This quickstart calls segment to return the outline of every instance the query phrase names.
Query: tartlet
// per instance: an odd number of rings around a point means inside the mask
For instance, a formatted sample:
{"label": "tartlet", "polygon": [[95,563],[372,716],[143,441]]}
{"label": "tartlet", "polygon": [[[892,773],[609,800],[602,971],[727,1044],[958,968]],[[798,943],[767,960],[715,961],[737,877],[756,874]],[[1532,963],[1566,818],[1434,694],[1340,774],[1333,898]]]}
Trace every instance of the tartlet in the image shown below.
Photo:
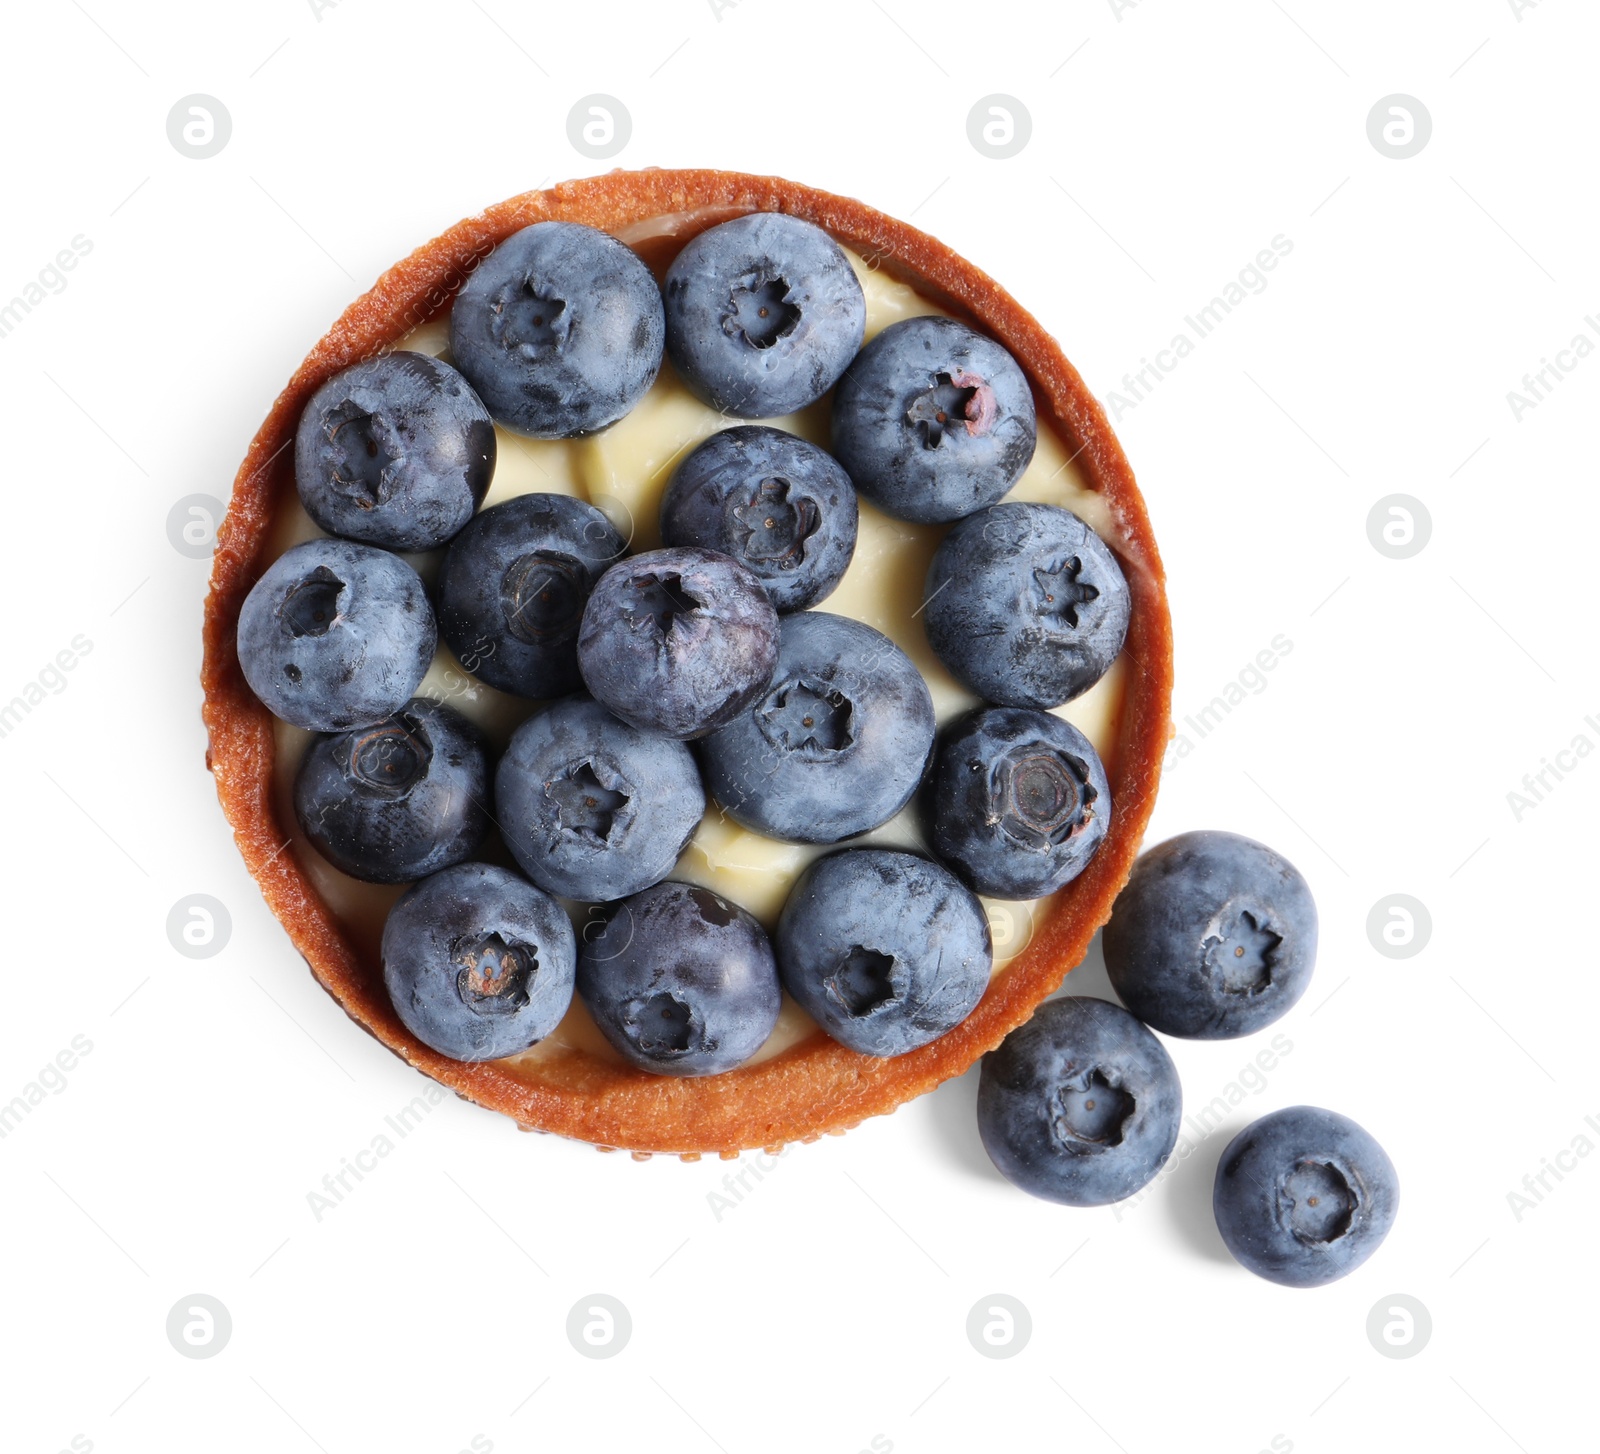
{"label": "tartlet", "polygon": [[[1132,470],[1097,401],[1045,329],[989,277],[929,236],[860,203],[785,180],[710,170],[650,170],[609,174],[518,196],[457,224],[384,273],[370,291],[351,304],[295,372],[249,446],[219,531],[205,612],[202,678],[209,767],[245,862],[317,979],[356,1022],[410,1064],[466,1098],[510,1117],[520,1126],[635,1152],[730,1156],[844,1131],[963,1072],[1027,1017],[1081,959],[1129,873],[1151,811],[1170,727],[1172,634],[1159,553]],[[651,1075],[574,1048],[513,1071],[502,1062],[462,1063],[439,1055],[406,1032],[385,993],[381,965],[340,922],[289,845],[295,831],[276,788],[274,720],[245,683],[234,644],[241,604],[266,565],[279,505],[294,499],[293,444],[300,413],[315,390],[335,373],[386,348],[445,311],[477,262],[509,235],[541,220],[577,221],[624,237],[659,276],[685,241],[710,226],[750,211],[779,211],[812,221],[876,268],[1003,343],[1021,365],[1034,390],[1039,419],[1059,433],[1086,484],[1104,499],[1107,538],[1126,577],[1132,601],[1121,700],[1105,759],[1115,810],[1108,836],[1083,873],[1039,907],[1031,941],[993,980],[976,1010],[953,1030],[921,1049],[886,1060],[858,1054],[817,1032],[768,1059],[720,1075],[687,1079]]]}

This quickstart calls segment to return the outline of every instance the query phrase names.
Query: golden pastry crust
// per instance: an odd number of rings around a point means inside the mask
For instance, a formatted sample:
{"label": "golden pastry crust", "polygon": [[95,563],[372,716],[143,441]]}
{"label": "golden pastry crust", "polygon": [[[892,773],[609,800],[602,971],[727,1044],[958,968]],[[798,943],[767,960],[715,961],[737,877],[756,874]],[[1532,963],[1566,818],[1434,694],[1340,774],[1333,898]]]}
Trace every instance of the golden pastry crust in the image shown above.
{"label": "golden pastry crust", "polygon": [[[341,316],[293,375],[249,446],[218,534],[204,622],[203,715],[209,734],[208,765],[246,865],[318,980],[357,1023],[416,1068],[467,1098],[512,1117],[520,1126],[641,1153],[736,1154],[846,1130],[958,1075],[1025,1019],[1080,960],[1128,876],[1152,808],[1169,727],[1173,645],[1162,564],[1132,471],[1097,401],[1048,333],[996,283],[938,241],[863,204],[785,180],[711,170],[650,170],[609,174],[515,197],[457,224],[389,270]],[[292,835],[275,810],[273,719],[245,684],[234,647],[238,615],[247,592],[261,574],[274,512],[293,492],[293,443],[299,415],[311,394],[333,374],[387,347],[446,308],[477,262],[509,234],[538,221],[568,220],[623,234],[658,271],[694,231],[754,209],[785,212],[817,223],[867,260],[1003,341],[1033,382],[1040,415],[1058,429],[1091,487],[1103,494],[1115,525],[1113,545],[1133,596],[1124,696],[1106,764],[1115,810],[1109,834],[1086,871],[1049,901],[1030,943],[993,982],[977,1009],[958,1027],[923,1049],[890,1060],[858,1055],[818,1033],[765,1062],[708,1078],[659,1077],[573,1050],[519,1068],[449,1061],[409,1035],[388,1001],[378,963],[364,962],[286,845]]]}

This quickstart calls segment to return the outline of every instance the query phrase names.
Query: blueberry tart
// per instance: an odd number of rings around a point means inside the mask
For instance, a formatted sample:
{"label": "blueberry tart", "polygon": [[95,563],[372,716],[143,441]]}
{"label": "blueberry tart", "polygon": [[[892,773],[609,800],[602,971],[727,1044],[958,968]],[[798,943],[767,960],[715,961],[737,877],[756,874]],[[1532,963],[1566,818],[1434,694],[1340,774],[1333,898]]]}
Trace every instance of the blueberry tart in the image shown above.
{"label": "blueberry tart", "polygon": [[521,195],[459,223],[385,272],[305,357],[249,446],[219,531],[205,616],[202,678],[209,764],[240,851],[298,952],[349,1016],[419,1071],[521,1126],[633,1152],[726,1156],[840,1132],[962,1073],[1024,1023],[1081,957],[1127,879],[1150,813],[1169,730],[1171,638],[1161,559],[1131,469],[1097,402],[1044,327],[996,283],[936,240],[859,202],[783,180],[711,170],[611,172]]}

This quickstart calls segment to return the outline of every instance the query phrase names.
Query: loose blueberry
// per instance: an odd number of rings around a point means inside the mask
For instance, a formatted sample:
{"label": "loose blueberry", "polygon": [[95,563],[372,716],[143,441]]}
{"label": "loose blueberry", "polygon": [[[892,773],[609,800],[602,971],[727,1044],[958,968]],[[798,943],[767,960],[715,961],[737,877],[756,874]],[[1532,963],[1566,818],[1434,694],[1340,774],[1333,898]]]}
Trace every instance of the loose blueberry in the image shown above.
{"label": "loose blueberry", "polygon": [[514,734],[496,773],[497,814],[503,838],[526,874],[548,892],[573,898],[610,902],[641,891],[670,873],[704,813],[706,798],[690,749],[680,742],[632,728],[587,697],[569,697],[523,723]]}
{"label": "loose blueberry", "polygon": [[515,430],[539,438],[565,438],[595,432],[625,415],[655,381],[663,353],[665,326],[660,293],[646,265],[624,243],[596,229],[575,223],[545,222],[529,226],[503,241],[476,269],[458,296],[451,312],[450,339],[454,365],[467,377],[496,420]]}
{"label": "loose blueberry", "polygon": [[683,740],[704,736],[736,718],[768,686],[778,651],[778,617],[757,576],[731,558],[709,550],[683,546],[649,552],[616,564],[598,580],[584,612],[578,636],[578,664],[588,690],[615,714],[636,727]]}
{"label": "loose blueberry", "polygon": [[1031,389],[1018,364],[1002,346],[953,319],[923,315],[889,325],[864,348],[838,383],[833,402],[833,451],[863,495],[897,518],[926,523],[956,520],[996,501],[1018,481],[1034,455],[1037,419]]}
{"label": "loose blueberry", "polygon": [[930,1043],[962,1022],[982,998],[992,967],[991,935],[981,904],[947,870],[915,854],[881,849],[848,849],[817,860],[800,876],[784,906],[774,943],[783,986],[829,1035],[855,1051],[876,1056],[898,1056]]}
{"label": "loose blueberry", "polygon": [[929,644],[951,672],[984,699],[1008,706],[1054,708],[1084,693],[1106,673],[1121,651],[1128,626],[1130,605],[1126,581],[1112,553],[1087,525],[1067,509],[1039,503],[1006,502],[973,515],[952,528],[935,553],[926,578],[924,621]]}
{"label": "loose blueberry", "polygon": [[294,809],[299,826],[319,852],[342,872],[367,882],[408,883],[470,858],[489,832],[487,759],[484,738],[475,726],[448,706],[417,697],[399,712],[374,725],[315,739],[305,753],[293,788]]}
{"label": "loose blueberry", "polygon": [[1161,1032],[1186,1038],[1231,1039],[1257,1031],[1281,1018],[1307,990],[1316,958],[1318,921],[1315,903],[1305,879],[1287,859],[1258,842],[1232,833],[1201,831],[1180,835],[1145,853],[1137,862],[1104,930],[1103,947],[1109,978],[1119,997],[1134,1014]]}
{"label": "loose blueberry", "polygon": [[853,557],[859,515],[856,494],[847,474],[829,454],[799,437],[765,426],[736,426],[713,435],[681,462],[660,507],[662,537],[669,546],[702,546],[731,556],[760,578],[779,613],[803,609],[826,597],[838,584]]}
{"label": "loose blueberry", "polygon": [[577,990],[604,1036],[621,1055],[641,1069],[664,1075],[703,1076],[731,1070],[750,1058],[766,1041],[775,1026],[781,1003],[779,980],[767,934],[747,911],[705,888],[670,881],[651,887],[619,904],[601,931],[587,937],[580,951]]}
{"label": "loose blueberry", "polygon": [[739,418],[769,418],[794,412],[816,401],[832,386],[861,347],[865,326],[865,296],[845,253],[825,231],[809,222],[777,213],[753,213],[711,228],[689,242],[670,265],[664,283],[668,355],[689,389],[712,407]]}
{"label": "loose blueberry", "polygon": [[408,564],[386,551],[342,539],[312,539],[290,549],[269,567],[253,587],[240,610],[236,647],[244,677],[257,696],[278,718],[310,731],[330,732],[378,722],[405,706],[426,674],[436,646],[435,621],[422,581]]}
{"label": "loose blueberry", "polygon": [[1090,997],[1064,997],[1045,1002],[982,1061],[977,1108],[979,1135],[997,1169],[1022,1190],[1044,1199],[1075,1206],[1099,1206],[1122,1200],[1141,1189],[1157,1174],[1176,1144],[1182,1113],[1182,1093],[1175,1065],[1156,1037],[1121,1007]]}
{"label": "loose blueberry", "polygon": [[543,698],[565,695],[580,686],[576,640],[585,605],[597,579],[626,550],[623,539],[598,508],[570,496],[532,492],[508,500],[478,514],[450,545],[439,571],[439,632],[467,670],[497,689],[524,697]]}
{"label": "loose blueberry", "polygon": [[1094,746],[1075,726],[1045,711],[1021,708],[981,708],[954,722],[941,736],[931,777],[927,816],[931,847],[976,892],[1002,898],[1031,899],[1051,894],[1083,871],[1104,839],[1111,821],[1111,797],[1104,770]]}
{"label": "loose blueberry", "polygon": [[1346,1276],[1367,1260],[1387,1236],[1398,1210],[1399,1186],[1395,1167],[1376,1140],[1358,1124],[1337,1112],[1299,1105],[1274,1112],[1252,1123],[1229,1143],[1217,1167],[1212,1203],[1219,1233],[1232,1255],[1250,1272],[1291,1288],[1320,1286]]}
{"label": "loose blueberry", "polygon": [[558,902],[507,869],[471,862],[438,872],[407,890],[391,908],[380,944],[386,987],[397,1014],[412,1034],[441,1054],[459,1061],[491,1061],[524,1051],[554,1030],[571,1004],[577,949],[570,920]]}
{"label": "loose blueberry", "polygon": [[920,783],[934,742],[935,718],[928,687],[912,662],[890,639],[858,620],[809,610],[782,618],[777,666],[769,687],[745,712],[702,744],[702,764],[708,786],[731,818],[768,836],[802,843],[833,843],[881,825],[903,808]]}
{"label": "loose blueberry", "polygon": [[443,361],[415,352],[397,351],[358,363],[323,383],[302,412],[295,443],[295,474],[300,499],[311,518],[329,533],[397,551],[426,551],[443,545],[467,523],[487,493],[496,460],[496,442],[490,415],[461,374]]}

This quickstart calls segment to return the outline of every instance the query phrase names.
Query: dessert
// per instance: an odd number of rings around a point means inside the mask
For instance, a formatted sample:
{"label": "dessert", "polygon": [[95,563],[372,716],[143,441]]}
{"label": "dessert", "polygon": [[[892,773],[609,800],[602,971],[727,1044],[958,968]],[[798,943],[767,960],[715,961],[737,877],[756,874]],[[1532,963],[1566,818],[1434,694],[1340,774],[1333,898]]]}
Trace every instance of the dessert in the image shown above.
{"label": "dessert", "polygon": [[[393,270],[345,316],[298,372],[252,446],[220,536],[207,617],[206,713],[219,792],[251,869],[319,978],[355,1018],[420,1069],[525,1125],[635,1150],[728,1153],[842,1129],[955,1075],[1021,1021],[1077,960],[1125,875],[1149,810],[1167,726],[1171,647],[1158,558],[1131,475],[1096,405],[1040,327],[985,277],[922,235],[855,203],[782,182],[721,173],[624,173],[522,197],[462,224]],[[349,881],[302,840],[283,852],[286,795],[308,738],[287,719],[275,727],[240,667],[237,630],[246,595],[277,553],[314,533],[298,509],[283,448],[315,390],[347,368],[386,349],[450,354],[494,415],[551,444],[500,431],[489,506],[530,491],[587,497],[632,547],[621,566],[632,572],[654,547],[658,498],[679,458],[726,423],[668,369],[651,373],[652,313],[625,261],[615,262],[619,290],[636,303],[608,336],[620,347],[604,389],[579,388],[588,429],[623,404],[606,433],[579,438],[510,364],[567,337],[593,299],[574,283],[528,287],[526,270],[494,268],[497,246],[544,222],[603,230],[663,276],[687,241],[733,218],[752,215],[793,217],[827,230],[863,291],[865,338],[900,316],[946,313],[1002,345],[1036,391],[1039,444],[1015,491],[1086,519],[1116,551],[1132,602],[1124,651],[1102,679],[1065,709],[1103,752],[1114,814],[1099,850],[1050,903],[1004,912],[1033,925],[996,953],[996,970],[976,1008],[937,1040],[897,1056],[866,1056],[829,1038],[791,1002],[783,1002],[765,1039],[737,1068],[690,1076],[640,1070],[578,1004],[531,1048],[480,1061],[451,1056],[415,1032],[382,983],[379,933],[395,892]],[[826,602],[829,616],[879,634],[918,671],[935,718],[946,719],[978,704],[941,667],[920,633],[921,583],[941,533],[861,506],[855,558]],[[701,822],[667,884],[640,890],[684,905],[698,886],[758,926],[775,924],[791,884],[816,852],[754,835],[713,809]],[[421,692],[475,717],[498,749],[539,709],[486,685],[484,652],[463,641],[467,654],[442,652],[426,675],[382,708],[386,716]],[[774,359],[801,330],[791,279],[735,275],[753,311],[745,345]],[[522,992],[514,945],[483,947],[454,972],[498,1024]],[[981,440],[992,404],[958,367],[931,412],[961,421],[952,435]],[[549,600],[570,609],[592,583],[530,568],[511,613]],[[642,629],[674,630],[683,578],[666,569],[644,586],[654,605],[634,612]],[[664,1053],[694,1044],[678,1002],[658,1004],[663,1026],[635,1039]],[[805,713],[769,724],[795,755],[828,751]],[[822,397],[806,414],[769,422],[827,449],[829,401]],[[628,797],[596,773],[574,784],[573,811],[611,813],[605,793]],[[760,1024],[764,1012],[757,974],[732,995],[740,1024]],[[900,850],[921,846],[909,808],[880,830]],[[573,240],[552,251],[553,267],[596,247]],[[746,725],[765,697],[705,740]],[[590,651],[585,683],[615,658]],[[301,715],[310,731],[357,725]],[[585,946],[620,930],[617,911]],[[816,349],[826,356],[849,309]],[[777,635],[811,615],[782,616]],[[770,703],[777,720],[798,700]]]}

